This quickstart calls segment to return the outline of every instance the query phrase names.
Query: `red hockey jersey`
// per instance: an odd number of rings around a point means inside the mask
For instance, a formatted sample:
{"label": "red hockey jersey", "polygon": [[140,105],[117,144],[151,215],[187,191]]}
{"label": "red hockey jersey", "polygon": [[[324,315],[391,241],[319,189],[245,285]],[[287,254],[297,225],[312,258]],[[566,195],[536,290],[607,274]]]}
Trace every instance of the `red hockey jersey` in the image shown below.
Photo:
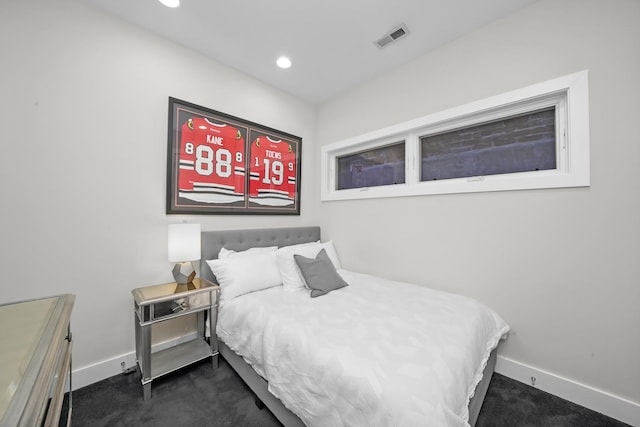
{"label": "red hockey jersey", "polygon": [[192,117],[182,125],[179,159],[178,182],[179,195],[190,200],[207,203],[229,203],[244,199],[245,186],[244,139],[238,129],[230,125],[215,123],[206,118],[198,117]]}
{"label": "red hockey jersey", "polygon": [[296,190],[296,155],[291,143],[278,139],[274,139],[267,136],[260,136],[253,141],[250,148],[249,170],[250,174],[249,191],[250,201],[263,205],[281,206],[294,203]]}

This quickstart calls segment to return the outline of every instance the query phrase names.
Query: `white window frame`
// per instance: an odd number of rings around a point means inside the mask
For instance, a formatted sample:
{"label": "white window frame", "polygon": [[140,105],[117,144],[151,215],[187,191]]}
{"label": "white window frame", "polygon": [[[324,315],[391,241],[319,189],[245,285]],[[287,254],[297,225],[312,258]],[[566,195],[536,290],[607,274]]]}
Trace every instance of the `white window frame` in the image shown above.
{"label": "white window frame", "polygon": [[[322,201],[425,195],[553,188],[583,187],[590,185],[589,120],[588,71],[579,72],[460,106],[321,147],[321,197]],[[537,110],[554,105],[556,113],[556,169],[420,182],[420,137],[427,135],[483,123]],[[405,140],[405,184],[336,190],[336,161],[339,157],[387,145]]]}

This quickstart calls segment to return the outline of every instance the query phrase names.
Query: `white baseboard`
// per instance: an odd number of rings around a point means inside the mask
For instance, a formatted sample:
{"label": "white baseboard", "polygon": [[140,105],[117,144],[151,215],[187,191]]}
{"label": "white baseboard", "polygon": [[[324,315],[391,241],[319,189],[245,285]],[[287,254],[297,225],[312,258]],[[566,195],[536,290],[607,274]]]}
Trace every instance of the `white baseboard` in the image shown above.
{"label": "white baseboard", "polygon": [[[123,373],[123,369],[136,368],[136,361],[135,350],[94,364],[74,369],[72,375],[72,388],[75,390],[119,374]],[[197,338],[197,332],[195,331],[187,335],[159,343],[153,345],[152,351],[156,352]]]}
{"label": "white baseboard", "polygon": [[498,356],[495,371],[505,376],[534,387],[582,406],[628,424],[635,427],[640,427],[640,404],[625,399],[574,381],[510,359],[502,356]]}

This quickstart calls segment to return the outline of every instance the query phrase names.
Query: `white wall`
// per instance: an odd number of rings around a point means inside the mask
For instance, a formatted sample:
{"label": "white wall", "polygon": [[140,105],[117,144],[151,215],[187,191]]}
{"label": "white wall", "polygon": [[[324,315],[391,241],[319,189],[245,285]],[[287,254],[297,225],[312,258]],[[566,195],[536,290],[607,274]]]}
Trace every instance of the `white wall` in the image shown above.
{"label": "white wall", "polygon": [[[204,230],[318,224],[319,193],[316,186],[317,166],[311,159],[315,128],[315,110],[309,105],[181,47],[141,31],[78,0],[56,1],[32,0],[0,2],[0,130],[0,202],[3,206],[0,224],[0,268],[3,282],[0,303],[63,293],[74,293],[77,297],[72,319],[74,338],[74,365],[76,369],[133,352],[134,342],[131,288],[172,281],[171,264],[167,260],[167,224],[183,221],[200,222]],[[176,97],[303,137],[302,216],[166,216],[165,199],[168,97]]]}
{"label": "white wall", "polygon": [[502,314],[513,330],[499,352],[504,357],[635,402],[640,402],[640,167],[640,137],[637,128],[640,106],[640,2],[631,0],[602,1],[545,0],[445,46],[319,108],[317,145],[328,144],[414,118],[585,69],[590,75],[591,188],[584,188],[431,196],[322,203],[323,236],[334,239],[345,267],[414,282],[476,297]]}

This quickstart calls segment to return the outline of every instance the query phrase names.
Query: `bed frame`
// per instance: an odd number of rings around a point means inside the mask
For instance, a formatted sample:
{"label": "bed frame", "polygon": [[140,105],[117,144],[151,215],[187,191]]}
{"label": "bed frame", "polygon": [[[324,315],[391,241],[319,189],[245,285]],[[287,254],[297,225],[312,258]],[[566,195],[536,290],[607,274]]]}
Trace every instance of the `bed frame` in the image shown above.
{"label": "bed frame", "polygon": [[[320,240],[320,228],[315,226],[305,227],[213,231],[202,232],[202,260],[216,259],[222,247],[238,251],[246,250],[252,247],[269,246],[284,246]],[[222,356],[250,388],[260,402],[267,406],[277,419],[286,427],[293,427],[304,426],[303,422],[294,414],[283,405],[281,401],[269,392],[267,381],[256,373],[250,365],[245,362],[243,358],[230,349],[224,342],[219,341],[219,351]],[[483,378],[477,387],[474,395],[469,404],[469,422],[471,426],[475,425],[495,367],[496,359],[496,353],[494,349],[484,371]],[[215,281],[215,277],[206,262],[200,262],[200,276],[211,281]]]}

